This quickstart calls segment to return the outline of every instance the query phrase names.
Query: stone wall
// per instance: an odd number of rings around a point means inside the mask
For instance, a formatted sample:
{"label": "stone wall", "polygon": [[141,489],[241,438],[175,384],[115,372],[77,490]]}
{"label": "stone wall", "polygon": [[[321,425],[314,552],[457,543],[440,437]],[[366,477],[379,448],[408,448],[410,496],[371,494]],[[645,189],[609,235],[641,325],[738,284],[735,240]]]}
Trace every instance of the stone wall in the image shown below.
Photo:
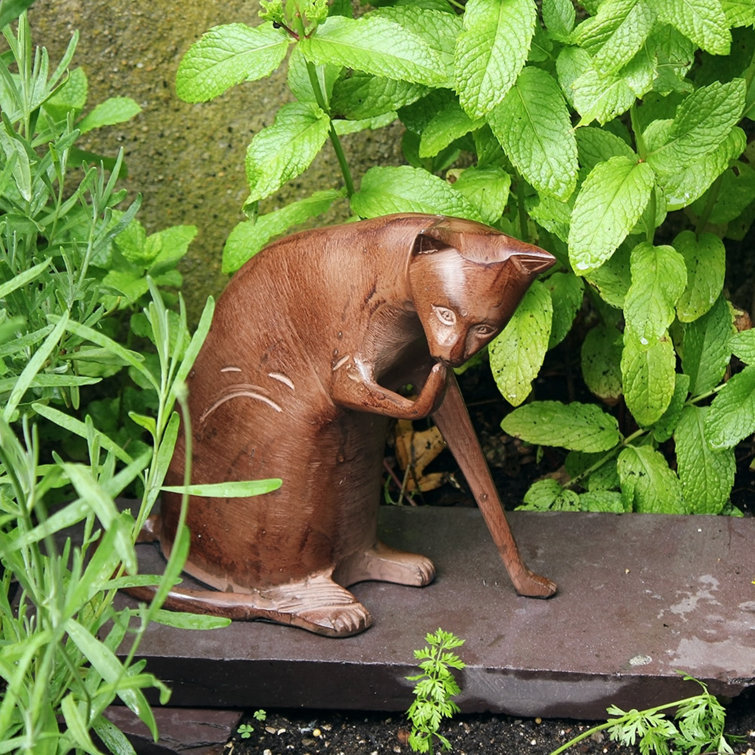
{"label": "stone wall", "polygon": [[[83,67],[89,79],[89,108],[111,96],[130,96],[138,102],[143,112],[128,123],[101,130],[81,145],[110,155],[123,147],[129,173],[126,185],[131,192],[144,195],[139,218],[150,233],[175,224],[195,224],[200,231],[181,267],[185,277],[184,294],[195,317],[207,294],[218,294],[227,279],[220,271],[222,246],[229,232],[242,217],[241,206],[248,193],[244,173],[245,150],[254,133],[273,122],[276,110],[289,94],[285,82],[285,66],[271,78],[238,86],[209,103],[187,105],[175,96],[175,73],[184,51],[213,25],[235,22],[258,24],[258,0],[203,0],[199,3],[163,0],[36,0],[29,14],[35,44],[47,47],[54,62],[58,61],[75,29],[81,33],[74,64]],[[400,163],[400,131],[397,125],[379,132],[365,132],[345,138],[344,146],[357,179],[370,165]],[[342,186],[337,161],[328,145],[307,173],[262,205],[265,212],[318,189]],[[335,212],[321,222],[335,222],[344,217]]]}

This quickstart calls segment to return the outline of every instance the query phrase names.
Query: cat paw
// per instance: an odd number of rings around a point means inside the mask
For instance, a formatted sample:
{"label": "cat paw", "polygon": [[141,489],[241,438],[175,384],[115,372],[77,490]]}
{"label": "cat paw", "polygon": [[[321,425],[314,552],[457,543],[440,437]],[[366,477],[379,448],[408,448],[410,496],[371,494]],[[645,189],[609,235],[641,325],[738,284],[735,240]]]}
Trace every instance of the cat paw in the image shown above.
{"label": "cat paw", "polygon": [[557,587],[556,583],[549,579],[528,570],[512,579],[516,591],[519,595],[527,597],[548,598],[554,595],[557,591]]}
{"label": "cat paw", "polygon": [[264,592],[265,600],[270,602],[273,607],[271,614],[278,614],[273,620],[291,624],[315,633],[331,637],[346,637],[362,632],[372,624],[372,619],[366,608],[347,590],[334,582],[327,576],[319,575],[304,581],[279,586]]}
{"label": "cat paw", "polygon": [[411,586],[422,587],[433,581],[436,573],[434,565],[431,560],[424,556],[395,549],[379,542],[375,546],[344,563],[338,569],[335,578],[343,584],[352,584],[362,581],[382,581]]}

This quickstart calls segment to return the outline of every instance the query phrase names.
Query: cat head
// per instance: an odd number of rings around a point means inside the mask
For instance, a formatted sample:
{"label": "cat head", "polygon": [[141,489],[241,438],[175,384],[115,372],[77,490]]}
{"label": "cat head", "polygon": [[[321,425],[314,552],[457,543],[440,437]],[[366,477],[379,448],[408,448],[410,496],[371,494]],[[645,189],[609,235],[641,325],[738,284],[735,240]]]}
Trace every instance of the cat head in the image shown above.
{"label": "cat head", "polygon": [[503,329],[535,277],[553,265],[556,258],[543,250],[508,236],[492,228],[472,221],[441,217],[416,236],[408,272],[412,301],[423,327],[432,357],[451,366],[460,366],[482,348]]}

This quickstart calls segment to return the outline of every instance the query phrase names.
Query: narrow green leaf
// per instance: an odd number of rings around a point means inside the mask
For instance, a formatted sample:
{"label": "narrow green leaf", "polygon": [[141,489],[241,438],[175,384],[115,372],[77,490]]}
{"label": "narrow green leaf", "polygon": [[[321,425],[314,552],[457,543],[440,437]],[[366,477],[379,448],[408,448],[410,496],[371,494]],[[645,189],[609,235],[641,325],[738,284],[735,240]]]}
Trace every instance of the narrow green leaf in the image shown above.
{"label": "narrow green leaf", "polygon": [[622,394],[622,385],[620,363],[623,347],[622,334],[614,328],[603,325],[598,325],[590,330],[585,337],[581,349],[581,365],[583,377],[588,388],[597,396],[608,401],[616,401]]}
{"label": "narrow green leaf", "polygon": [[674,435],[678,474],[681,481],[685,502],[690,513],[703,514],[719,514],[728,501],[734,482],[736,466],[733,448],[714,450],[708,446],[704,430],[704,421],[709,408],[690,405],[684,409]]}
{"label": "narrow green leaf", "polygon": [[248,148],[246,156],[246,171],[250,189],[249,203],[264,198],[276,192],[283,184],[299,175],[308,167],[323,145],[328,136],[330,121],[326,113],[312,103],[291,103],[279,108],[274,124],[257,133]]}
{"label": "narrow green leaf", "polygon": [[733,376],[720,391],[712,403],[704,423],[705,436],[713,449],[732,448],[745,438],[755,433],[755,365],[749,365],[741,372]]}
{"label": "narrow green leaf", "polygon": [[655,0],[655,9],[660,19],[672,25],[691,40],[698,46],[709,53],[719,55],[726,55],[730,52],[731,38],[728,24],[720,0]]}
{"label": "narrow green leaf", "polygon": [[41,369],[53,351],[58,345],[69,322],[69,314],[65,311],[61,318],[42,344],[35,352],[19,376],[7,400],[3,412],[3,418],[6,422],[10,422],[12,416],[35,377]]}
{"label": "narrow green leaf", "polygon": [[648,164],[623,156],[617,156],[597,165],[590,173],[581,188],[575,202],[569,236],[569,251],[572,264],[578,274],[585,274],[601,266],[615,251],[640,218],[649,200],[654,183],[654,173]]}
{"label": "narrow green leaf", "polygon": [[553,196],[563,201],[569,198],[575,188],[578,168],[577,159],[577,147],[567,106],[557,82],[544,70],[529,66],[524,68],[502,101],[488,116],[488,122],[507,155],[520,173],[539,193]]}
{"label": "narrow green leaf", "polygon": [[48,258],[43,261],[19,273],[9,280],[0,285],[0,299],[3,299],[13,292],[39,277],[48,267],[52,260]]}
{"label": "narrow green leaf", "polygon": [[160,610],[152,616],[152,621],[162,625],[191,630],[206,630],[222,628],[231,624],[231,620],[227,618],[216,616],[202,615],[172,611]]}
{"label": "narrow green leaf", "polygon": [[81,748],[92,755],[96,755],[100,752],[95,746],[90,737],[88,724],[85,720],[80,711],[73,692],[69,692],[61,701],[60,706],[66,725],[67,733],[73,740],[76,744],[77,748]]}
{"label": "narrow green leaf", "polygon": [[22,12],[32,4],[34,0],[4,0],[4,2],[0,3],[0,28],[4,27],[19,16],[20,16]]}
{"label": "narrow green leaf", "polygon": [[684,372],[691,377],[690,393],[694,396],[704,394],[716,387],[722,379],[730,359],[729,339],[733,331],[733,316],[725,297],[720,297],[707,313],[696,320],[685,325],[681,353]]}
{"label": "narrow green leaf", "polygon": [[244,81],[256,80],[271,74],[283,60],[291,40],[283,30],[274,28],[271,22],[252,28],[240,23],[216,26],[204,34],[200,40],[190,47],[182,59],[176,75],[176,92],[180,98],[188,102],[202,102],[212,99],[233,86]]}
{"label": "narrow green leaf", "polygon": [[551,327],[553,308],[550,293],[542,282],[536,280],[530,287],[510,320],[503,330],[489,345],[490,367],[497,385],[501,393],[512,405],[517,406],[525,400],[532,390],[532,381],[536,378],[548,347]]}
{"label": "narrow green leaf", "polygon": [[473,206],[477,208],[484,223],[493,224],[499,220],[505,209],[508,200],[511,181],[511,177],[502,168],[494,167],[478,167],[472,166],[460,172],[453,184],[453,188],[465,197]]}
{"label": "narrow green leaf", "polygon": [[251,221],[242,221],[230,233],[223,250],[222,272],[227,273],[234,272],[259,251],[272,239],[285,233],[293,226],[303,223],[311,218],[326,212],[336,200],[344,196],[343,190],[327,190],[316,192],[307,198],[290,203],[279,209],[261,216]]}
{"label": "narrow green leaf", "polygon": [[674,320],[676,303],[684,291],[687,280],[684,259],[673,247],[667,245],[655,246],[647,242],[641,242],[632,251],[630,260],[631,284],[625,299],[624,312],[627,327],[631,328],[641,341],[649,342],[662,336]]}
{"label": "narrow green leaf", "polygon": [[246,481],[233,481],[209,484],[201,484],[182,486],[163,486],[162,490],[175,493],[185,493],[192,496],[211,497],[227,497],[225,498],[254,496],[277,490],[281,485],[282,481],[278,478],[268,480]]}
{"label": "narrow green leaf", "polygon": [[98,736],[111,753],[118,755],[136,755],[136,752],[125,734],[114,724],[102,715],[99,715],[93,722],[92,727]]}
{"label": "narrow green leaf", "polygon": [[555,401],[535,401],[515,409],[503,419],[501,426],[506,433],[533,444],[563,447],[572,450],[587,452],[597,452],[610,450],[621,441],[617,420],[603,411],[597,405],[574,402],[567,404]]}
{"label": "narrow green leaf", "polygon": [[478,211],[464,196],[445,181],[423,169],[407,166],[387,167],[377,166],[369,169],[362,179],[360,189],[351,199],[352,210],[361,217],[366,218],[399,212],[420,212],[432,214],[441,214],[481,221],[482,219]]}
{"label": "narrow green leaf", "polygon": [[299,41],[299,45],[307,58],[318,64],[330,63],[383,77],[436,87],[444,87],[450,84],[450,62],[443,53],[429,43],[422,34],[416,33],[394,21],[371,13],[357,19],[340,16],[332,16],[319,26],[315,34]]}
{"label": "narrow green leaf", "polygon": [[97,128],[126,122],[141,112],[141,107],[130,97],[111,97],[98,105],[83,118],[77,125],[82,134]]}
{"label": "narrow green leaf", "polygon": [[627,406],[640,426],[647,427],[657,421],[664,413],[670,404],[675,388],[675,365],[676,357],[673,344],[667,334],[655,339],[642,339],[627,328],[624,335],[624,347],[621,360],[622,383]]}
{"label": "narrow green leaf", "polygon": [[597,69],[602,73],[616,73],[632,59],[644,44],[654,24],[655,14],[651,6],[643,0],[609,0],[600,4],[597,15],[588,18],[577,27],[572,35],[572,40],[589,52]]}
{"label": "narrow green leaf", "polygon": [[691,231],[685,229],[674,239],[673,246],[683,257],[687,272],[687,284],[683,293],[676,305],[677,316],[681,322],[692,322],[709,311],[721,293],[724,283],[726,251],[722,240],[713,233],[703,233],[697,236]]}
{"label": "narrow green leaf", "polygon": [[91,664],[105,680],[114,686],[119,697],[147,726],[156,741],[158,734],[155,719],[148,703],[142,691],[120,684],[128,679],[125,669],[114,653],[107,648],[105,644],[92,635],[87,629],[74,619],[68,619],[65,623],[65,628],[70,638]]}
{"label": "narrow green leaf", "polygon": [[681,485],[678,477],[669,467],[663,455],[649,446],[627,446],[619,455],[617,465],[623,496],[627,510],[642,513],[679,514],[685,513]]}
{"label": "narrow green leaf", "polygon": [[463,31],[458,39],[455,55],[455,89],[459,95],[461,105],[471,117],[478,118],[485,115],[500,102],[515,82],[526,61],[536,24],[536,8],[532,0],[469,0],[465,7]]}

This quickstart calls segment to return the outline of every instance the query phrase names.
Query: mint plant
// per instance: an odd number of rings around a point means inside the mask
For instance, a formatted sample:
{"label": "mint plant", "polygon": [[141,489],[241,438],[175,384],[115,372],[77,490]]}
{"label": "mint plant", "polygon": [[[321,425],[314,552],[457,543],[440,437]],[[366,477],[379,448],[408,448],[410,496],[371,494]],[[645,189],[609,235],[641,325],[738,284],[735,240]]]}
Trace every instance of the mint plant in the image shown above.
{"label": "mint plant", "polygon": [[[527,496],[525,507],[680,513],[726,512],[735,474],[735,447],[755,431],[755,373],[752,332],[737,333],[733,308],[724,289],[727,255],[724,239],[741,240],[755,217],[755,174],[746,132],[755,112],[755,5],[727,0],[700,0],[692,5],[670,0],[589,0],[578,11],[570,0],[386,1],[355,16],[346,0],[272,0],[262,3],[261,24],[215,26],[187,51],[177,73],[177,94],[190,102],[204,102],[236,85],[265,78],[287,60],[289,92],[274,121],[254,136],[247,152],[248,218],[231,231],[223,255],[223,270],[233,272],[269,240],[341,203],[355,216],[365,218],[398,211],[441,213],[482,221],[551,250],[561,263],[531,288],[513,319],[489,349],[490,368],[502,395],[516,409],[503,421],[504,430],[530,443],[564,447],[568,480],[537,482]],[[546,354],[566,341],[579,353],[582,377],[593,403],[527,401]],[[396,121],[403,122],[405,166],[373,166],[361,177],[353,177],[341,142],[351,133]],[[326,188],[262,215],[259,204],[302,173],[329,141],[343,176],[343,186]]]}
{"label": "mint plant", "polygon": [[443,750],[451,750],[449,740],[438,732],[443,718],[449,718],[460,711],[458,706],[451,698],[460,693],[460,688],[453,675],[451,669],[462,670],[466,665],[452,650],[463,645],[465,641],[440,628],[434,633],[428,633],[425,638],[427,647],[413,651],[415,658],[420,659],[419,667],[422,672],[407,677],[407,680],[416,682],[413,692],[415,699],[406,713],[412,725],[408,742],[414,752],[430,753],[434,752],[434,742],[437,738]]}
{"label": "mint plant", "polygon": [[[588,729],[551,753],[550,755],[559,755],[599,731],[607,731],[611,740],[628,747],[637,745],[641,755],[668,755],[672,753],[733,755],[734,751],[724,735],[725,709],[715,697],[709,693],[706,684],[685,674],[685,680],[695,681],[703,690],[696,695],[641,711],[634,709],[627,712],[615,706],[608,707],[607,711],[611,717],[604,723]],[[666,711],[675,710],[673,722],[666,715]]]}

